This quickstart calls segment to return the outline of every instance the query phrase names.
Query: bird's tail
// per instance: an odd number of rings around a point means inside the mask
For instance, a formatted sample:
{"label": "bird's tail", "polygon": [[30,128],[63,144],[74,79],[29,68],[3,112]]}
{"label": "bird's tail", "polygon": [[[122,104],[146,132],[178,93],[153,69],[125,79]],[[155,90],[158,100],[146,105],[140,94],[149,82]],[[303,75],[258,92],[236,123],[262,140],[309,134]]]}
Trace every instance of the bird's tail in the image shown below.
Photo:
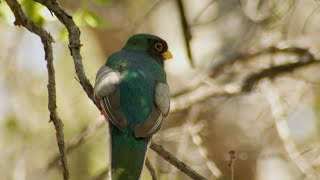
{"label": "bird's tail", "polygon": [[145,139],[139,138],[138,139],[134,138],[132,133],[129,134],[125,132],[120,134],[118,133],[111,133],[111,174],[112,180],[139,180],[142,171],[149,142],[149,139]]}

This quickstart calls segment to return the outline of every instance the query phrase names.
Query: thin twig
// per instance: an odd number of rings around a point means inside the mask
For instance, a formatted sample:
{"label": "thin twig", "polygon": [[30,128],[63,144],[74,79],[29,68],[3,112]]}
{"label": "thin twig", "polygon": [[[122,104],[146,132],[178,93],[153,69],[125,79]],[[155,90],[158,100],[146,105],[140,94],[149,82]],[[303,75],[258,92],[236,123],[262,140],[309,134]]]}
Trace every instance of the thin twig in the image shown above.
{"label": "thin twig", "polygon": [[318,4],[311,12],[306,19],[303,24],[302,29],[302,34],[305,34],[306,33],[306,29],[308,24],[310,21],[310,20],[313,16],[319,9],[319,8]]}
{"label": "thin twig", "polygon": [[108,29],[107,31],[110,32],[120,32],[124,30],[129,30],[134,29],[138,27],[144,23],[150,16],[154,11],[155,13],[156,8],[160,6],[159,5],[165,0],[157,0],[156,2],[152,4],[150,8],[146,11],[146,13],[137,19],[132,23],[129,24],[122,27],[117,27]]}
{"label": "thin twig", "polygon": [[199,134],[204,125],[202,124],[197,125],[197,124],[194,123],[198,120],[198,116],[200,115],[201,106],[199,105],[195,105],[190,109],[189,113],[188,117],[189,117],[185,125],[184,126],[185,131],[187,131],[192,139],[192,142],[195,144],[200,155],[202,156],[206,163],[205,163],[208,169],[216,179],[222,176],[222,172],[221,171],[216,165],[213,161],[208,158],[208,153],[207,149],[203,146],[202,142],[203,142],[201,137]]}
{"label": "thin twig", "polygon": [[205,178],[199,174],[194,170],[192,169],[187,165],[178,159],[173,155],[166,150],[161,146],[155,143],[151,142],[150,148],[153,150],[164,159],[169,162],[192,179],[197,180],[203,180],[207,179]]}
{"label": "thin twig", "polygon": [[[92,133],[93,132],[102,127],[105,125],[105,120],[103,119],[99,119],[99,120],[87,127],[79,134],[75,137],[72,138],[70,142],[66,145],[66,152],[67,154],[71,153],[77,148],[84,143],[85,140],[89,138]],[[59,155],[55,155],[49,163],[48,162],[47,170],[49,170],[55,167],[56,167],[57,163],[59,159]]]}
{"label": "thin twig", "polygon": [[230,158],[229,162],[229,166],[231,171],[231,180],[234,180],[234,163],[236,159],[235,153],[236,152],[232,150],[230,151],[229,152]]}
{"label": "thin twig", "polygon": [[63,176],[65,180],[69,179],[69,174],[67,165],[67,161],[65,148],[64,141],[63,127],[63,123],[58,115],[57,111],[56,98],[56,93],[55,72],[53,63],[54,57],[53,59],[52,43],[54,42],[50,34],[42,28],[31,21],[26,17],[21,7],[21,6],[17,0],[5,0],[14,14],[16,19],[14,25],[20,26],[21,25],[28,29],[31,32],[37,35],[41,38],[42,43],[44,47],[45,54],[45,58],[47,62],[48,76],[48,86],[47,84],[48,92],[48,108],[50,112],[50,119],[54,124],[56,131],[56,136],[60,154],[60,160],[62,168]]}
{"label": "thin twig", "polygon": [[212,1],[208,2],[208,4],[206,4],[202,10],[197,14],[191,24],[196,24],[204,13],[206,12],[209,7],[211,7],[212,4],[217,3],[217,0],[210,0]]}
{"label": "thin twig", "polygon": [[155,171],[148,157],[147,157],[145,162],[145,166],[146,166],[152,178],[152,180],[157,180],[156,172]]}

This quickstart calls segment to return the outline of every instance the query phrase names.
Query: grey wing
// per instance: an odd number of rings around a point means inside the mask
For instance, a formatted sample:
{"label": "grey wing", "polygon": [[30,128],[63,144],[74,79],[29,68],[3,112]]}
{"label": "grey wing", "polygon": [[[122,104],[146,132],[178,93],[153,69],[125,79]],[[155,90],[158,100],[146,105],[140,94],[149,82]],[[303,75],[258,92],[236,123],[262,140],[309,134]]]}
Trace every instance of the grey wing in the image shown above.
{"label": "grey wing", "polygon": [[96,76],[96,79],[94,89],[94,96],[97,101],[99,101],[109,120],[118,128],[122,131],[126,130],[126,125],[127,125],[125,117],[120,108],[120,94],[119,85],[121,78],[120,73],[117,71],[111,68],[104,65],[99,70]]}
{"label": "grey wing", "polygon": [[164,120],[168,115],[170,108],[170,93],[168,85],[165,83],[157,82],[155,89],[155,99],[153,109],[147,120],[140,124],[135,127],[135,136],[138,137],[150,137],[159,131],[162,126]]}
{"label": "grey wing", "polygon": [[170,95],[169,86],[165,83],[158,82],[155,89],[155,103],[156,105],[160,110],[164,117],[167,117],[170,109]]}

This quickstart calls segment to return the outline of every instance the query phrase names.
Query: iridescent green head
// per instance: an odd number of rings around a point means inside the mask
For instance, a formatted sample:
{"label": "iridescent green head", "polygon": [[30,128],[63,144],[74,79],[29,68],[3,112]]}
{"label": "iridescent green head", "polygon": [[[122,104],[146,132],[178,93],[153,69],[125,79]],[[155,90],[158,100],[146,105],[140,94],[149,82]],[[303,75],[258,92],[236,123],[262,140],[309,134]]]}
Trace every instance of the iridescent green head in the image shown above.
{"label": "iridescent green head", "polygon": [[162,39],[156,36],[148,34],[136,34],[129,38],[126,44],[123,48],[125,50],[137,52],[146,53],[155,58],[155,60],[163,66],[164,61],[172,58],[172,55],[170,51],[168,51],[168,46],[166,42]]}

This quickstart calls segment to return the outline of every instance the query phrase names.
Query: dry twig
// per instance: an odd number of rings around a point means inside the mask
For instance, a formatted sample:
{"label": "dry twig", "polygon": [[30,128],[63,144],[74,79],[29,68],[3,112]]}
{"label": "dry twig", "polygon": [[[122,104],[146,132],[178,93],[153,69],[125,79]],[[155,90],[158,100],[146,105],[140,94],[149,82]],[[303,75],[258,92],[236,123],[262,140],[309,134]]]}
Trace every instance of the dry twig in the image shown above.
{"label": "dry twig", "polygon": [[[72,138],[72,139],[66,146],[66,152],[67,154],[71,153],[81,145],[83,144],[85,140],[89,138],[92,132],[97,130],[99,128],[104,126],[105,125],[105,121],[104,119],[100,119],[93,124],[87,127],[77,136]],[[59,160],[59,156],[57,155],[53,157],[51,161],[49,161],[47,168],[47,170],[49,170],[57,165],[57,163]]]}
{"label": "dry twig", "polygon": [[150,148],[153,150],[164,159],[169,162],[181,171],[191,178],[195,180],[204,180],[207,178],[205,178],[192,169],[187,165],[181,161],[179,160],[173,155],[167,151],[161,146],[155,143],[151,142]]}
{"label": "dry twig", "polygon": [[155,171],[148,157],[146,157],[146,159],[145,164],[152,178],[152,180],[157,180],[156,172]]}
{"label": "dry twig", "polygon": [[235,153],[236,152],[232,150],[230,151],[229,152],[230,158],[229,165],[231,172],[231,180],[234,180],[234,163],[236,159]]}

